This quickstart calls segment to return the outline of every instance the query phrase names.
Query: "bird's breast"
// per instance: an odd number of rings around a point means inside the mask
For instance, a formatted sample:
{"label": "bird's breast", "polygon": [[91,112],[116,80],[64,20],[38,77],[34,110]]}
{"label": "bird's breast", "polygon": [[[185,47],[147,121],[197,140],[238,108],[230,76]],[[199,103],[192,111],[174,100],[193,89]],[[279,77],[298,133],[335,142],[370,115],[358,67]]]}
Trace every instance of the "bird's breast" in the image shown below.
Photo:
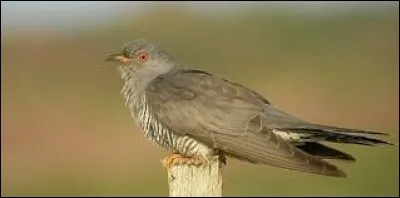
{"label": "bird's breast", "polygon": [[198,141],[191,137],[185,135],[181,135],[174,132],[173,129],[168,128],[165,124],[154,115],[153,109],[151,105],[149,104],[145,94],[141,95],[134,96],[127,94],[125,96],[126,100],[126,104],[131,111],[131,115],[134,119],[135,123],[139,124],[144,133],[144,137],[148,140],[153,142],[166,149],[174,151],[186,156],[213,156],[213,149],[205,144]]}

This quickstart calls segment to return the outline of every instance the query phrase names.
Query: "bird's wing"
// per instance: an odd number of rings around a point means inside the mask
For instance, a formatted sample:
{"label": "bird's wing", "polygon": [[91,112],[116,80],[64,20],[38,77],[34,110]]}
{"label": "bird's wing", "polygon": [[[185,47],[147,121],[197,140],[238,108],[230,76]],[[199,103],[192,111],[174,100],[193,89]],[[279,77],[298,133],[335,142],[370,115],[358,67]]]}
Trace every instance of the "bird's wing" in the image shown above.
{"label": "bird's wing", "polygon": [[300,150],[273,133],[271,129],[264,127],[263,123],[268,115],[265,111],[264,105],[269,103],[256,93],[246,88],[213,75],[197,70],[180,70],[157,77],[148,85],[146,95],[153,110],[154,116],[171,130],[178,134],[191,136],[197,140],[217,149],[222,150],[229,155],[255,163],[262,163],[288,169],[340,177],[345,177],[344,173],[332,165]]}

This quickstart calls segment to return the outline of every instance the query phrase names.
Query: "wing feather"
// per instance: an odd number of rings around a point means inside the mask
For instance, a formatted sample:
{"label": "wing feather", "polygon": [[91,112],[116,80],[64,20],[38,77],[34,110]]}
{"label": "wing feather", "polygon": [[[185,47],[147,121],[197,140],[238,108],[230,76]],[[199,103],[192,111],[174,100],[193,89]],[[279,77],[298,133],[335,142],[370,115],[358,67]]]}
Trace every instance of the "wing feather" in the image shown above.
{"label": "wing feather", "polygon": [[147,97],[159,121],[178,134],[190,136],[212,147],[216,147],[229,155],[255,163],[262,163],[288,169],[340,177],[345,177],[344,173],[332,165],[300,150],[276,135],[264,125],[268,115],[265,106],[269,102],[249,89],[212,75],[194,70],[179,70],[157,77],[148,86]]}

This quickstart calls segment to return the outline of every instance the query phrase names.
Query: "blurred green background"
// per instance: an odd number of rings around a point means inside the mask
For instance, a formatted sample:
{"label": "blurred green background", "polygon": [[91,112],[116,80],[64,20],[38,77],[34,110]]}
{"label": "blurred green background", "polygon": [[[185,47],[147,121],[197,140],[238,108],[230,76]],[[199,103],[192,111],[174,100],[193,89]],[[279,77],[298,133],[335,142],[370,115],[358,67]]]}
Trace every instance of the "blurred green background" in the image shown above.
{"label": "blurred green background", "polygon": [[[207,70],[256,90],[282,110],[312,122],[345,127],[379,131],[391,134],[380,138],[398,144],[399,110],[399,9],[398,2],[314,2],[251,2],[196,2],[174,3],[148,2],[1,2],[1,196],[168,196],[167,173],[159,161],[169,153],[144,139],[141,131],[134,131],[133,122],[120,94],[122,83],[114,65],[103,61],[108,54],[119,52],[123,43],[140,38],[146,38],[156,41],[183,63],[195,68]],[[231,159],[225,169],[224,196],[399,196],[398,145],[373,147],[329,144],[355,155],[357,163],[332,162],[347,172],[349,178],[339,179],[250,164]]]}

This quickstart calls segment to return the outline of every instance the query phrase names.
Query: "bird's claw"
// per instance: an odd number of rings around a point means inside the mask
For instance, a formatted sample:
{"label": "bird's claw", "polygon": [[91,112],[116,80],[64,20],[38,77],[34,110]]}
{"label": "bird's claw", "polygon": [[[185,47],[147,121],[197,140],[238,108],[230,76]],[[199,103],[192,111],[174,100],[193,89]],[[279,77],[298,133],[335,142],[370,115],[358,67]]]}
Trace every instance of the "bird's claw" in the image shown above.
{"label": "bird's claw", "polygon": [[182,164],[189,165],[194,165],[198,166],[204,164],[205,162],[206,161],[202,158],[197,156],[191,157],[189,157],[174,153],[175,154],[170,155],[166,157],[162,160],[162,163],[164,167],[169,168],[173,165],[184,165]]}

